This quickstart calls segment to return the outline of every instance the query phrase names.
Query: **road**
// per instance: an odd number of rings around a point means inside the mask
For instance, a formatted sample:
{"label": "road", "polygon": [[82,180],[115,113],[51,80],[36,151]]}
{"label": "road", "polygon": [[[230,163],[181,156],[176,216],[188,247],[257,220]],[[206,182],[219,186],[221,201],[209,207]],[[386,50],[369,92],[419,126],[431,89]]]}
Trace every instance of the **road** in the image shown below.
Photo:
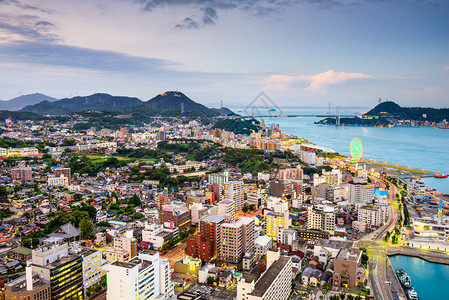
{"label": "road", "polygon": [[[398,215],[394,208],[394,203],[397,189],[393,184],[389,183],[389,213],[388,218],[385,224],[373,232],[365,236],[360,242],[364,246],[368,249],[368,256],[370,257],[368,267],[368,278],[374,295],[376,299],[385,300],[393,300],[391,291],[391,287],[388,283],[391,276],[387,276],[387,263],[386,248],[382,243],[384,234],[392,228],[397,222]],[[384,186],[384,183],[377,178],[371,177],[371,179],[375,181],[377,185]]]}
{"label": "road", "polygon": [[175,248],[170,250],[166,253],[160,256],[167,258],[172,268],[174,268],[174,264],[178,261],[182,260],[184,256],[187,243],[184,243],[179,246]]}

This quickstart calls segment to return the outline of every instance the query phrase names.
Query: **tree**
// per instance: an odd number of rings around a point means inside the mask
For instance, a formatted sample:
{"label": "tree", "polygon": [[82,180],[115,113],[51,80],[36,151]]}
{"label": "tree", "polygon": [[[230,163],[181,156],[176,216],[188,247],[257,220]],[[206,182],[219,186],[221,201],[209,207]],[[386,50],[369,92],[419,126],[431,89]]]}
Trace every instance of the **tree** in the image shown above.
{"label": "tree", "polygon": [[97,212],[95,208],[95,207],[88,205],[84,205],[79,209],[82,211],[84,211],[88,213],[89,214],[89,218],[93,219],[94,218],[96,217],[96,212]]}
{"label": "tree", "polygon": [[129,199],[128,204],[133,204],[135,206],[140,206],[142,203],[139,196],[135,195],[134,195]]}
{"label": "tree", "polygon": [[347,297],[346,296],[343,292],[342,294],[339,294],[340,299],[343,300]]}
{"label": "tree", "polygon": [[207,283],[211,285],[213,284],[215,280],[214,279],[212,276],[209,276],[207,279]]}
{"label": "tree", "polygon": [[111,226],[109,222],[105,221],[102,221],[97,224],[97,225],[103,227],[109,227]]}
{"label": "tree", "polygon": [[76,210],[71,213],[70,218],[74,226],[78,228],[79,226],[80,228],[80,223],[82,219],[89,219],[89,213],[86,211]]}
{"label": "tree", "polygon": [[87,238],[89,239],[93,237],[94,226],[93,225],[90,219],[86,218],[83,218],[80,222],[80,227],[82,235],[83,238]]}
{"label": "tree", "polygon": [[354,300],[354,296],[352,294],[348,294],[347,296],[348,300]]}
{"label": "tree", "polygon": [[245,207],[244,205],[242,209],[243,213],[247,214],[245,213],[247,213],[249,209],[248,206],[245,205]]}

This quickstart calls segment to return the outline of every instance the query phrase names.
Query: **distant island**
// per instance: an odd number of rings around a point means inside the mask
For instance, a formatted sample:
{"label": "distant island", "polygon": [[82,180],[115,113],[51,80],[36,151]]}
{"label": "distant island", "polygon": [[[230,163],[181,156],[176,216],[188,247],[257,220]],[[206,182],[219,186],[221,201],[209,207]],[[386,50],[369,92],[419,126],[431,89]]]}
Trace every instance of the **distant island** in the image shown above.
{"label": "distant island", "polygon": [[[359,117],[341,118],[340,121],[340,125],[367,126],[376,126],[380,127],[385,126],[431,126],[445,128],[449,128],[449,108],[443,108],[439,109],[433,108],[409,107],[402,107],[392,101],[388,101],[377,104],[377,106]],[[336,125],[336,119],[329,117],[315,123],[317,124]]]}

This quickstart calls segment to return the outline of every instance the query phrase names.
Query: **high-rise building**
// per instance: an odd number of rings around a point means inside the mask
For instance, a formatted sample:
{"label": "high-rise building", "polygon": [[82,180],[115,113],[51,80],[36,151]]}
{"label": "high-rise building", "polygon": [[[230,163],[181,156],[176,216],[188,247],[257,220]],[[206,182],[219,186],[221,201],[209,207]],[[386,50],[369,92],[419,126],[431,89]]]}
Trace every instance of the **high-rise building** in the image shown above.
{"label": "high-rise building", "polygon": [[227,181],[229,182],[224,183],[223,187],[224,193],[224,199],[231,200],[235,202],[235,212],[239,211],[243,208],[244,196],[244,185],[242,181]]}
{"label": "high-rise building", "polygon": [[322,209],[314,208],[310,205],[307,209],[307,229],[315,229],[327,231],[333,234],[335,227],[335,215],[333,207],[324,206]]}
{"label": "high-rise building", "polygon": [[321,183],[327,183],[331,186],[337,186],[341,184],[342,180],[342,174],[341,170],[337,169],[333,169],[330,171],[325,171],[323,168],[322,173],[322,175],[315,173],[313,177],[313,185],[316,186],[320,184]]}
{"label": "high-rise building", "polygon": [[51,295],[51,299],[84,299],[83,284],[83,257],[78,252],[77,248],[69,248],[67,243],[59,245],[58,244],[44,245],[32,252],[32,260],[28,262],[28,267],[30,267],[30,272],[35,273],[42,279],[50,283]]}
{"label": "high-rise building", "polygon": [[215,183],[222,187],[224,183],[228,182],[229,178],[229,173],[226,171],[222,172],[224,173],[214,173],[208,174],[208,183],[211,184]]}
{"label": "high-rise building", "polygon": [[97,249],[82,247],[78,254],[82,257],[83,277],[83,286],[85,291],[90,287],[100,282],[101,278],[102,251]]}
{"label": "high-rise building", "polygon": [[168,263],[165,258],[160,258],[158,252],[149,250],[126,262],[121,262],[117,261],[111,264],[108,272],[107,289],[107,300],[129,300],[152,299],[158,298],[165,294],[165,300],[172,297],[174,288],[170,278],[170,268]]}
{"label": "high-rise building", "polygon": [[221,234],[220,253],[219,257],[221,262],[237,266],[240,264],[245,253],[254,253],[254,242],[255,238],[254,231],[254,219],[249,217],[240,217],[238,221],[234,223],[224,223],[221,227]]}
{"label": "high-rise building", "polygon": [[32,171],[31,167],[26,167],[23,165],[19,165],[18,167],[11,169],[11,177],[13,181],[32,181],[33,179],[32,175]]}
{"label": "high-rise building", "polygon": [[282,180],[291,179],[295,179],[302,180],[303,178],[303,171],[300,165],[296,168],[280,169],[278,175],[278,179]]}
{"label": "high-rise building", "polygon": [[218,203],[218,206],[217,215],[220,216],[224,217],[225,221],[228,222],[234,222],[235,220],[235,213],[236,209],[235,206],[235,202],[231,200],[223,200]]}
{"label": "high-rise building", "polygon": [[371,202],[374,198],[374,193],[375,185],[370,183],[365,182],[360,180],[355,180],[358,178],[354,178],[354,180],[348,183],[349,190],[348,195],[348,202],[351,203],[366,203]]}
{"label": "high-rise building", "polygon": [[248,282],[244,279],[238,282],[237,289],[237,300],[285,300],[289,299],[290,294],[292,290],[292,258],[285,256],[281,256],[271,263],[267,263],[267,268],[257,280],[258,281],[253,280]]}
{"label": "high-rise building", "polygon": [[272,212],[268,212],[265,217],[266,221],[266,234],[267,236],[272,238],[275,243],[278,239],[279,229],[279,227],[287,228],[291,225],[291,221],[288,210],[287,212],[282,213]]}
{"label": "high-rise building", "polygon": [[213,243],[213,256],[217,256],[220,252],[221,230],[221,226],[224,222],[224,217],[220,216],[212,215],[207,215],[200,220],[199,225],[199,233],[204,235],[205,239],[211,240]]}

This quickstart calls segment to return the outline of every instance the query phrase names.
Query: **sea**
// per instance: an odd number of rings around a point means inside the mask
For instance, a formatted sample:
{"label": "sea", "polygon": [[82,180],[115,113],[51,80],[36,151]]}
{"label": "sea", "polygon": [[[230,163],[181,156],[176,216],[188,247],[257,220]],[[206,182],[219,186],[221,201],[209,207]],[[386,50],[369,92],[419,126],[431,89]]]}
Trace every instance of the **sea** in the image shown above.
{"label": "sea", "polygon": [[[299,117],[283,118],[270,117],[262,119],[268,127],[271,123],[278,123],[281,131],[286,134],[292,134],[324,147],[329,148],[341,154],[350,155],[349,147],[352,140],[358,137],[363,143],[363,157],[394,164],[433,171],[440,173],[449,174],[449,129],[442,129],[434,127],[385,127],[381,128],[375,127],[347,126],[321,125],[314,123],[324,118],[318,117]],[[441,193],[449,193],[449,179],[439,179],[433,178],[422,178],[426,184],[435,188]],[[281,114],[327,114],[327,109],[284,109]],[[343,109],[340,114],[358,114],[362,110],[350,109]]]}
{"label": "sea", "polygon": [[449,299],[449,289],[446,287],[449,282],[449,265],[440,264],[428,262],[420,258],[400,255],[393,256],[390,256],[390,262],[395,269],[402,268],[411,278],[413,286],[417,292],[420,300]]}
{"label": "sea", "polygon": [[[446,174],[449,174],[449,129],[441,129],[433,127],[385,127],[381,128],[371,127],[319,125],[314,123],[324,118],[313,117],[273,118],[264,118],[265,124],[278,123],[281,131],[286,134],[292,134],[306,139],[311,142],[323,147],[329,148],[341,154],[350,155],[349,145],[354,138],[359,138],[362,142],[364,150],[363,157],[384,162],[428,170]],[[409,274],[421,300],[449,299],[449,290],[446,286],[449,282],[449,265],[444,265],[427,262],[419,258],[398,255],[389,258],[394,268],[402,268]],[[449,193],[449,179],[423,178],[426,184],[433,187],[438,191],[444,193]],[[292,109],[290,110],[283,110],[282,114],[326,114],[326,109]],[[341,114],[358,114],[361,110],[349,110],[341,110]]]}

